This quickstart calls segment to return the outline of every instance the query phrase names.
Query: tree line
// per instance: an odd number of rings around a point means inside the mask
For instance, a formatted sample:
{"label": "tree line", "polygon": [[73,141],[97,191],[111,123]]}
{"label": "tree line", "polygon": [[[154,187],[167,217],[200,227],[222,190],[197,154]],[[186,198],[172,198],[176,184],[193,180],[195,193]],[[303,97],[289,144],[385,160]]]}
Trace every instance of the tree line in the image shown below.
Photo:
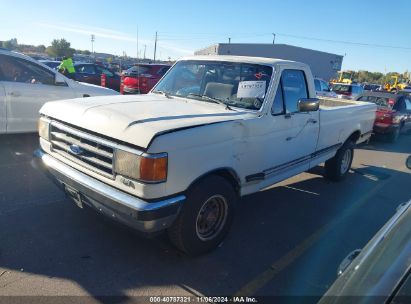
{"label": "tree line", "polygon": [[40,53],[44,54],[45,53],[49,56],[53,58],[66,56],[71,57],[75,53],[87,55],[91,55],[91,52],[87,50],[77,50],[71,47],[71,43],[64,39],[65,38],[59,39],[55,39],[52,41],[50,46],[38,45],[38,46],[22,44],[18,44],[17,40],[18,39],[14,38],[6,41],[0,41],[0,47],[7,49],[12,50],[18,51],[24,53]]}
{"label": "tree line", "polygon": [[399,80],[399,82],[410,82],[410,72],[406,71],[402,73],[396,72],[380,73],[382,72],[372,72],[364,70],[361,70],[357,71],[344,71],[344,74],[351,74],[351,79],[354,81],[361,83],[365,83],[384,84],[393,80],[393,76],[397,76]]}

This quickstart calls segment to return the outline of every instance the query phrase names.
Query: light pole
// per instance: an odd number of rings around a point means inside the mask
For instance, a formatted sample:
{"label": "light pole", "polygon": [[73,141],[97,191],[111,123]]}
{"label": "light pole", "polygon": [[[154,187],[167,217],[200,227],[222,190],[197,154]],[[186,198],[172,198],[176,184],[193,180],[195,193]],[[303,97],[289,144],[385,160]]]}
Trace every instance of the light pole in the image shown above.
{"label": "light pole", "polygon": [[93,34],[91,34],[91,38],[92,50],[91,52],[94,58],[94,47],[95,35]]}

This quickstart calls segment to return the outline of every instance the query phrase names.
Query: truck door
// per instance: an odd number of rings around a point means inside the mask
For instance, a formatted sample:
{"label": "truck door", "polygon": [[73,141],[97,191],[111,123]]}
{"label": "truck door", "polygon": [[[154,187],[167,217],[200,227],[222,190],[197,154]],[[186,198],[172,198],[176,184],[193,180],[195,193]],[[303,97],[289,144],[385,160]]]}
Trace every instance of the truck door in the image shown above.
{"label": "truck door", "polygon": [[286,69],[281,70],[281,75],[272,109],[272,114],[274,122],[270,135],[270,142],[268,154],[270,152],[270,167],[266,172],[266,176],[275,182],[309,169],[310,162],[312,158],[316,148],[319,132],[319,111],[311,112],[299,112],[298,107],[298,101],[303,98],[310,98],[309,94],[305,72],[302,70]]}
{"label": "truck door", "polygon": [[5,95],[7,123],[7,133],[28,132],[35,132],[37,128],[37,122],[39,115],[39,111],[45,102],[53,100],[75,98],[73,90],[65,83],[55,84],[55,73],[33,62],[24,59],[11,56],[0,55],[0,69],[4,78],[2,82],[5,91]]}
{"label": "truck door", "polygon": [[[6,113],[6,104],[5,97],[6,97],[4,88],[2,84],[2,82],[0,79],[0,134],[2,134],[6,132],[6,122],[7,124],[6,118],[7,120]],[[0,77],[1,79],[1,74]]]}

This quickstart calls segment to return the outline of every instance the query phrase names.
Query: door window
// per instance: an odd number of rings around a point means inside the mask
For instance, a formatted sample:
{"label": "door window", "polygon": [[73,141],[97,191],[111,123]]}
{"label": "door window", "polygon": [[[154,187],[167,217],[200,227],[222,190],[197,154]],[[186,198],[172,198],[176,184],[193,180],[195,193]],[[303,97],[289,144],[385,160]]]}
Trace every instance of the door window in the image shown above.
{"label": "door window", "polygon": [[157,73],[157,74],[161,76],[165,74],[169,69],[171,67],[166,66],[168,67],[164,67],[160,69]]}
{"label": "door window", "polygon": [[279,115],[284,113],[284,107],[283,94],[281,82],[279,82],[277,90],[272,107],[271,112],[274,115]]}
{"label": "door window", "polygon": [[113,77],[114,75],[113,73],[106,69],[99,66],[96,66],[96,68],[98,72],[98,74],[104,74],[108,76],[109,77]]}
{"label": "door window", "polygon": [[39,65],[22,59],[9,56],[0,55],[0,80],[4,81],[24,83],[35,84],[39,84],[54,85],[55,80],[55,76],[52,72],[45,69]]}
{"label": "door window", "polygon": [[398,111],[400,112],[404,112],[406,109],[406,105],[405,100],[406,99],[402,98],[401,99],[400,98],[394,106],[393,109]]}
{"label": "door window", "polygon": [[315,86],[315,90],[319,92],[320,91],[322,90],[321,87],[320,81],[316,79],[314,81]]}
{"label": "door window", "polygon": [[84,74],[96,74],[94,67],[91,65],[79,65],[75,67],[77,73]]}
{"label": "door window", "polygon": [[293,113],[298,112],[298,101],[303,98],[307,98],[308,96],[306,81],[305,75],[303,71],[299,70],[283,70],[281,78],[281,82],[283,90],[283,96],[287,113]]}
{"label": "door window", "polygon": [[330,92],[330,89],[327,83],[323,81],[320,81],[321,85],[321,91]]}
{"label": "door window", "polygon": [[411,111],[411,100],[407,98],[405,99],[406,109],[407,111]]}

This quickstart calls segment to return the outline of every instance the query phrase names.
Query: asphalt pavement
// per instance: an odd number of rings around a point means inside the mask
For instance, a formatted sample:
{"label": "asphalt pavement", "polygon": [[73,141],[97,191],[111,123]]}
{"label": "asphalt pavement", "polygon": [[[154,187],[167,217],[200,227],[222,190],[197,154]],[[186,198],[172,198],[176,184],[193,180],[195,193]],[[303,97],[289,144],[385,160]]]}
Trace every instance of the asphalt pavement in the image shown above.
{"label": "asphalt pavement", "polygon": [[78,208],[50,181],[31,165],[32,153],[37,146],[37,135],[2,135],[0,139],[0,296],[89,296],[97,303],[101,301],[99,296],[116,296],[123,301],[138,296],[223,296],[299,296],[306,302],[314,303],[334,281],[339,263],[352,250],[363,247],[394,213],[397,206],[411,198],[411,171],[405,168],[405,159],[411,152],[411,135],[404,135],[394,144],[379,140],[360,146],[355,152],[353,168],[346,180],[337,184],[323,179],[321,166],[287,180],[266,190],[242,199],[230,234],[221,246],[210,254],[195,258],[187,257],[174,248],[164,235],[148,240],[127,228],[105,219],[91,211]]}

